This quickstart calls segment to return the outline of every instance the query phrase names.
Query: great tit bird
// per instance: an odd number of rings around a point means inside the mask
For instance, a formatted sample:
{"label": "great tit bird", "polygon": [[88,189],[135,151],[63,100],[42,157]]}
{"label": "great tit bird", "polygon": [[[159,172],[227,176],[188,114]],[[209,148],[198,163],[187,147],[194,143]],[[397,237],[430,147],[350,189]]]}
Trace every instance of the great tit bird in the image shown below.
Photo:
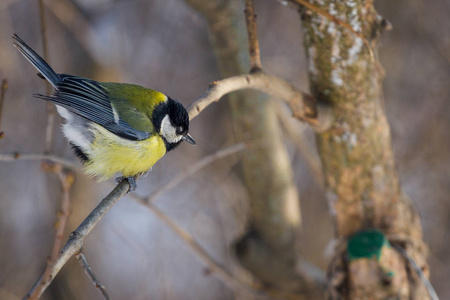
{"label": "great tit bird", "polygon": [[110,178],[119,172],[128,179],[132,188],[137,187],[133,177],[138,174],[147,172],[165,153],[177,147],[182,140],[195,145],[194,139],[188,134],[189,126],[189,115],[181,103],[157,91],[132,84],[100,82],[68,74],[58,74],[50,67],[48,63],[15,34],[12,36],[14,45],[39,72],[39,76],[47,80],[55,90],[51,95],[36,94],[32,96],[54,103],[58,112],[65,120],[62,130],[72,147],[76,155],[83,161],[86,174],[97,177],[100,181]]}

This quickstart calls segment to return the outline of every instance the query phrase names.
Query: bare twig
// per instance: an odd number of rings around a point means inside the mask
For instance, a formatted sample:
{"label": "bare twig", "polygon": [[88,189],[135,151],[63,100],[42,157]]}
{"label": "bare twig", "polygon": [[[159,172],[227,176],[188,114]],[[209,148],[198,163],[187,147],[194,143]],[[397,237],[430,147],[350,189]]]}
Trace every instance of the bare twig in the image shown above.
{"label": "bare twig", "polygon": [[287,102],[290,106],[293,112],[293,116],[300,120],[307,121],[316,131],[323,131],[329,128],[333,121],[332,110],[327,106],[320,104],[310,95],[302,92],[290,83],[278,77],[261,72],[257,73],[233,76],[222,80],[211,83],[207,91],[201,95],[198,99],[189,105],[188,109],[189,115],[191,120],[197,116],[200,112],[212,103],[220,100],[220,98],[229,93],[244,89],[255,89],[270,94]]}
{"label": "bare twig", "polygon": [[74,182],[75,177],[72,171],[68,169],[63,168],[61,164],[54,164],[54,170],[58,175],[62,188],[62,194],[61,209],[57,216],[57,219],[55,223],[56,232],[54,241],[54,245],[51,254],[50,258],[52,262],[56,260],[58,256],[61,249],[64,233],[67,223],[69,217],[71,213],[70,204],[70,190]]}
{"label": "bare twig", "polygon": [[[8,83],[7,79],[3,79],[1,86],[0,99],[0,124],[1,126],[2,110],[4,102],[5,94],[8,87]],[[4,132],[0,130],[0,139],[4,137]]]}
{"label": "bare twig", "polygon": [[197,256],[202,260],[211,272],[214,275],[222,282],[232,290],[241,290],[251,295],[262,297],[266,296],[262,290],[257,289],[239,281],[222,266],[211,257],[195,240],[190,234],[174,222],[162,211],[153,204],[154,200],[163,193],[176,186],[183,180],[215,161],[242,150],[245,149],[245,144],[241,143],[226,148],[204,158],[195,164],[188,167],[179,173],[179,175],[175,177],[165,184],[161,186],[147,198],[141,198],[134,194],[129,195],[138,202],[144,205],[149,209],[192,249]]}
{"label": "bare twig", "polygon": [[190,234],[174,222],[162,211],[150,202],[151,203],[144,204],[177,235],[186,243],[203,262],[207,265],[208,269],[212,274],[229,288],[232,290],[241,290],[253,296],[264,297],[264,292],[239,281],[222,266],[211,257],[195,240]]}
{"label": "bare twig", "polygon": [[145,204],[149,203],[153,203],[158,196],[175,187],[181,182],[193,174],[199,171],[213,162],[217,160],[238,152],[244,150],[246,146],[244,143],[239,143],[234,145],[218,151],[202,159],[196,163],[186,168],[180,172],[168,182],[162,185],[149,195],[146,199],[142,199],[141,203],[142,202]]}
{"label": "bare twig", "polygon": [[81,249],[79,254],[76,255],[77,260],[79,261],[88,276],[94,284],[94,285],[100,292],[106,300],[109,300],[110,298],[108,294],[104,285],[98,280],[89,264],[88,263],[84,254]]}
{"label": "bare twig", "polygon": [[439,298],[431,283],[425,275],[422,270],[417,264],[411,256],[409,256],[405,249],[403,249],[400,245],[393,243],[391,243],[391,245],[405,260],[414,270],[417,274],[427,290],[431,300],[439,300]]}
{"label": "bare twig", "polygon": [[249,44],[250,66],[250,73],[253,73],[262,70],[262,66],[260,56],[259,42],[257,36],[257,26],[256,21],[257,17],[254,11],[254,7],[253,0],[245,0],[245,16],[248,35]]}
{"label": "bare twig", "polygon": [[36,294],[39,298],[55,277],[56,275],[72,256],[79,254],[81,251],[83,244],[85,238],[104,215],[115,203],[129,191],[130,187],[128,180],[123,179],[100,203],[79,226],[75,231],[71,233],[69,239],[61,251],[59,256],[53,265],[49,276],[47,277],[42,276],[36,283],[25,298],[26,299],[30,299]]}
{"label": "bare twig", "polygon": [[0,161],[7,162],[11,162],[21,160],[47,160],[63,165],[72,169],[80,169],[80,165],[79,165],[72,161],[59,157],[55,155],[38,153],[25,153],[16,152],[12,153],[0,154]]}
{"label": "bare twig", "polygon": [[[45,137],[44,152],[49,154],[52,146],[53,136],[53,131],[55,119],[55,108],[53,104],[49,102],[46,103],[47,113],[47,124]],[[47,38],[46,29],[45,10],[43,0],[39,0],[39,9],[41,28],[41,37],[43,49],[43,56],[48,63],[49,59],[48,55]],[[50,94],[51,90],[49,82],[46,82],[46,86],[47,94]]]}
{"label": "bare twig", "polygon": [[357,36],[362,39],[364,43],[367,47],[368,48],[370,57],[372,62],[375,60],[373,51],[372,46],[371,46],[369,41],[360,33],[355,30],[354,30],[352,26],[327,12],[316,6],[310,3],[306,0],[291,0],[299,4],[304,6],[309,9],[323,16],[327,19],[345,28],[350,31]]}
{"label": "bare twig", "polygon": [[[57,219],[55,223],[56,232],[50,257],[48,259],[47,264],[42,276],[43,278],[47,278],[51,275],[53,267],[58,257],[59,253],[61,249],[62,241],[67,222],[70,215],[70,189],[74,181],[74,176],[72,172],[68,169],[64,169],[61,164],[51,164],[53,165],[45,164],[45,170],[51,172],[57,173],[61,183],[62,189],[62,193],[61,210],[57,215]],[[29,299],[38,299],[39,295],[36,293],[29,295]],[[42,285],[46,281],[41,281]]]}

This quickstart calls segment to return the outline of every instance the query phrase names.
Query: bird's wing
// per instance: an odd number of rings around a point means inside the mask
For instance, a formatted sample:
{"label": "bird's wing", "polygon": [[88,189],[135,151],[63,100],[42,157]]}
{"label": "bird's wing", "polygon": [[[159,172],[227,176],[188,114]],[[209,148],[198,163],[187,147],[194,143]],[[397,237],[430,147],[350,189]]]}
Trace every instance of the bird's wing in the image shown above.
{"label": "bird's wing", "polygon": [[155,110],[160,104],[167,101],[168,97],[160,92],[137,85],[132,84],[120,83],[101,82],[100,85],[108,91],[109,99],[113,108],[119,112],[120,118],[124,120],[128,124],[135,129],[148,132],[155,132],[156,129],[152,121]]}
{"label": "bird's wing", "polygon": [[39,94],[35,94],[36,97],[49,101],[64,107],[70,111],[102,126],[113,133],[121,137],[131,140],[144,140],[151,136],[151,132],[139,130],[131,126],[121,118],[117,111],[112,107],[108,93],[100,84],[95,81],[71,75],[63,74],[58,74],[61,80],[57,86],[57,90],[50,96]]}

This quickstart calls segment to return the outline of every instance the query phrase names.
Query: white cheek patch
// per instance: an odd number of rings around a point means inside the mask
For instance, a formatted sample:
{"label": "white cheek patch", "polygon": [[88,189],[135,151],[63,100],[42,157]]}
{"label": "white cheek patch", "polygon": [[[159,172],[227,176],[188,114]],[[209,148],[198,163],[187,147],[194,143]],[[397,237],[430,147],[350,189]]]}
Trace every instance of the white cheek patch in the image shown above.
{"label": "white cheek patch", "polygon": [[175,143],[179,142],[182,138],[184,136],[176,134],[176,129],[171,123],[168,115],[166,115],[163,119],[161,123],[161,127],[160,134],[170,143]]}

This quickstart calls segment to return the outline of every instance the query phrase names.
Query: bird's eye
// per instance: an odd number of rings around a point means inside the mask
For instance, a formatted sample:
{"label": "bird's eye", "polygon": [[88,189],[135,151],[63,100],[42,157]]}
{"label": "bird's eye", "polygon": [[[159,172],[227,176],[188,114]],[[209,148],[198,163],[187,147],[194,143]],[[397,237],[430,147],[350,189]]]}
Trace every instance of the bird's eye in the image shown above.
{"label": "bird's eye", "polygon": [[179,134],[183,133],[183,128],[184,127],[180,126],[176,128],[176,133]]}

